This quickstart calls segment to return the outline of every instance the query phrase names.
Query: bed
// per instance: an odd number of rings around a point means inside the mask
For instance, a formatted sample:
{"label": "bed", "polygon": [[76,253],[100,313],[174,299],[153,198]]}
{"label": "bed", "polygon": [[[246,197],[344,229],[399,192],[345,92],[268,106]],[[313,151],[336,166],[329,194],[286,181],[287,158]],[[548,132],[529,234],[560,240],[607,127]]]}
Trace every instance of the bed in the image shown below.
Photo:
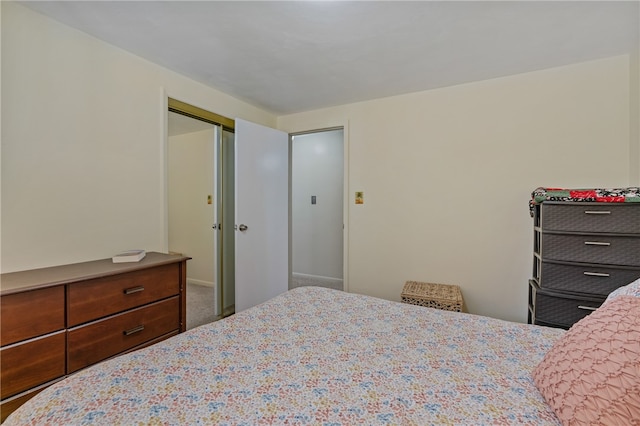
{"label": "bed", "polygon": [[558,341],[571,331],[510,322],[474,315],[433,309],[317,287],[300,287],[226,319],[196,328],[150,347],[109,360],[81,371],[51,386],[26,403],[6,420],[6,425],[41,424],[167,424],[180,425],[209,424],[232,425],[287,424],[353,425],[358,424],[555,425],[561,422],[532,379],[533,372]]}

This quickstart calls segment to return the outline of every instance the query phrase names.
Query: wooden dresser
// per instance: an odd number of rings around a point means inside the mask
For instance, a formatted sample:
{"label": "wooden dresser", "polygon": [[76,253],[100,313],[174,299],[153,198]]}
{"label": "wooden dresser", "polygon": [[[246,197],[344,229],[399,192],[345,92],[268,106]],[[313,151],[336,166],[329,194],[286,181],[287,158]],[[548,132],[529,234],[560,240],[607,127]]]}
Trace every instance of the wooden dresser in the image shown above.
{"label": "wooden dresser", "polygon": [[0,394],[0,422],[27,400],[49,385],[80,369],[120,354],[147,346],[186,330],[186,264],[188,257],[150,252],[138,263],[114,263],[109,259],[11,273],[1,274],[0,311]]}
{"label": "wooden dresser", "polygon": [[534,208],[534,237],[533,276],[529,283],[529,323],[558,327],[567,329],[601,305],[609,293],[618,288],[640,278],[640,203],[557,202],[547,200]]}

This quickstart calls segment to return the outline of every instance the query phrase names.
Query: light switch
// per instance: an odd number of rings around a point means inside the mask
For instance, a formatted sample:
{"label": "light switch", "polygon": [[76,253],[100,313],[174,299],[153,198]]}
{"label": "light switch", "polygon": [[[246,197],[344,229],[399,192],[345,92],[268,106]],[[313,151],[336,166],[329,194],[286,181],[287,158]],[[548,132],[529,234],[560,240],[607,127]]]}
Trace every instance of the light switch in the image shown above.
{"label": "light switch", "polygon": [[314,205],[316,204],[316,196],[314,195],[315,196],[311,196],[311,204]]}

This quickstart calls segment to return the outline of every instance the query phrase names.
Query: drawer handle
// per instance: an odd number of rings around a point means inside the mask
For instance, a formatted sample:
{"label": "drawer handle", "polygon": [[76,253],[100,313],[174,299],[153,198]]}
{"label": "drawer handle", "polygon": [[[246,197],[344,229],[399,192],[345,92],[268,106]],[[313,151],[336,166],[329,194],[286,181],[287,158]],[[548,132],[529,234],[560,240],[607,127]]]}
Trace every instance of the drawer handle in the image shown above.
{"label": "drawer handle", "polygon": [[583,213],[590,215],[588,214],[595,215],[608,215],[612,213],[609,211],[586,211]]}
{"label": "drawer handle", "polygon": [[610,246],[611,244],[612,243],[606,242],[586,241],[585,241],[585,245],[603,246]]}
{"label": "drawer handle", "polygon": [[128,295],[131,294],[143,291],[145,287],[141,286],[137,286],[137,287],[128,288],[124,290],[124,294]]}
{"label": "drawer handle", "polygon": [[605,277],[610,277],[610,274],[606,273],[590,272],[585,271],[585,272],[582,273],[587,276]]}
{"label": "drawer handle", "polygon": [[594,311],[598,308],[594,307],[587,306],[581,305],[579,305],[578,308],[579,309],[591,311]]}
{"label": "drawer handle", "polygon": [[138,326],[128,330],[123,331],[123,333],[126,337],[127,336],[140,332],[144,330],[144,325],[140,325]]}

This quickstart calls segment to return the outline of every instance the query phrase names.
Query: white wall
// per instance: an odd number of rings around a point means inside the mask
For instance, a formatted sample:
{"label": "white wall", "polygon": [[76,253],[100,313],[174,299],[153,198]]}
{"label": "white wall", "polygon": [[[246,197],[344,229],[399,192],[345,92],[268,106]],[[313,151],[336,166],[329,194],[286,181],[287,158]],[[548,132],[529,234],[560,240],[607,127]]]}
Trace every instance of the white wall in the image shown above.
{"label": "white wall", "polygon": [[[212,129],[168,137],[168,198],[169,250],[191,257],[187,270],[187,280],[195,284],[214,286],[216,261],[214,245],[215,232],[212,228],[214,222],[214,181],[215,177],[214,164],[214,130],[212,125]],[[208,204],[207,195],[211,195],[211,204]]]}
{"label": "white wall", "polygon": [[[630,145],[639,143],[630,138],[630,119],[630,92],[630,61],[628,55],[435,90],[279,117],[278,125],[281,130],[294,132],[348,122],[349,158],[349,290],[399,301],[404,281],[411,280],[459,284],[471,312],[526,322],[527,282],[532,270],[532,223],[527,206],[531,191],[538,186],[580,187],[625,186],[636,184],[631,177],[640,164],[629,162]],[[364,191],[364,205],[354,205],[354,191]]]}
{"label": "white wall", "polygon": [[[292,272],[323,277],[342,279],[343,267],[343,131],[335,130],[294,136],[292,150]],[[311,204],[311,195],[316,196],[316,205]]]}
{"label": "white wall", "polygon": [[[11,2],[0,2],[2,53],[2,146],[1,167],[2,273],[111,256],[115,252],[132,247],[166,251],[166,95],[228,117],[238,117],[293,132],[344,125],[348,139],[349,231],[349,290],[397,300],[404,282],[410,279],[460,284],[471,312],[524,321],[526,317],[526,282],[531,273],[532,230],[526,204],[531,190],[538,186],[639,186],[640,154],[638,106],[640,79],[638,55],[618,57],[447,88],[275,118],[268,113],[58,23]],[[353,205],[353,192],[365,191],[365,205]]]}
{"label": "white wall", "polygon": [[630,182],[636,185],[640,185],[640,43],[636,52],[630,55],[630,147],[629,152]]}
{"label": "white wall", "polygon": [[[0,239],[1,241],[2,229],[2,211],[1,207],[2,191],[1,178],[0,180]],[[2,264],[2,245],[0,240],[0,271],[3,271]],[[0,175],[2,170],[1,166],[2,162],[1,153],[2,141],[2,137],[0,136]],[[0,54],[0,83],[2,80],[2,65],[1,67],[2,59]],[[3,46],[2,41],[2,31],[0,31],[0,46]],[[0,24],[2,21],[2,7],[0,7]],[[2,99],[2,84],[0,84],[0,99]],[[2,117],[2,104],[0,101],[0,117]],[[2,120],[0,120],[0,135],[2,134]],[[1,47],[0,50],[1,53]]]}
{"label": "white wall", "polygon": [[77,31],[12,2],[0,2],[2,25],[2,189],[2,272],[6,272],[102,258],[129,248],[163,251],[167,249],[166,218],[166,95],[231,118],[239,117],[265,125],[275,125],[275,116]]}

